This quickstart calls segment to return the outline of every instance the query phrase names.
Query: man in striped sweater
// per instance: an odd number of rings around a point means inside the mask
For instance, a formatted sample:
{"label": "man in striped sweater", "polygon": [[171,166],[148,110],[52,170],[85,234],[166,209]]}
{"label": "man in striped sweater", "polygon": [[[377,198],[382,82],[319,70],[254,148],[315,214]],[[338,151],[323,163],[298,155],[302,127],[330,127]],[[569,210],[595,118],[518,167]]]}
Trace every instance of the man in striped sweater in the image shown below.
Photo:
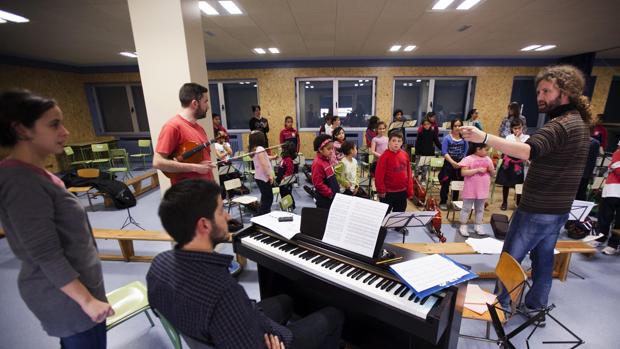
{"label": "man in striped sweater", "polygon": [[[582,95],[585,82],[583,74],[575,67],[564,65],[544,68],[536,77],[537,99],[539,111],[548,114],[550,121],[523,143],[510,142],[496,136],[490,135],[471,126],[461,128],[462,135],[468,141],[486,143],[510,156],[531,161],[531,166],[524,184],[522,199],[512,219],[503,248],[520,263],[529,251],[532,262],[532,287],[525,298],[525,306],[530,309],[541,309],[546,307],[552,283],[552,272],[554,256],[554,249],[560,229],[566,222],[582,176],[588,154],[589,142],[589,125],[593,122],[587,97]],[[542,321],[538,326],[545,326]]]}

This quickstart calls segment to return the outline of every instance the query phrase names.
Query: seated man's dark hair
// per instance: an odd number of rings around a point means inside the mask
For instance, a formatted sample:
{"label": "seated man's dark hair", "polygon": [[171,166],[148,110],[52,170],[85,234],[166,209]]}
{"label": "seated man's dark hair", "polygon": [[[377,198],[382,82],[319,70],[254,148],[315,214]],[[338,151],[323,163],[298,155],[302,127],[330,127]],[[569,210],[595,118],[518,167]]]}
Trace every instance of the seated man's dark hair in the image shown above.
{"label": "seated man's dark hair", "polygon": [[220,194],[220,188],[216,183],[200,179],[188,179],[175,184],[166,191],[161,201],[158,212],[163,226],[168,233],[178,244],[178,249],[193,240],[197,221],[203,217],[213,221]]}

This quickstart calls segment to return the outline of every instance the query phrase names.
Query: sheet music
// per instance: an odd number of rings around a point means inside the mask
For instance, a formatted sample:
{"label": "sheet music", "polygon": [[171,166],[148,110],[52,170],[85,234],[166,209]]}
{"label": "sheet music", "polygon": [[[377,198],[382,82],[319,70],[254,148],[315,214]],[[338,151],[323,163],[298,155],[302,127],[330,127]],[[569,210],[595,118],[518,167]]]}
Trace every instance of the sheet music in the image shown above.
{"label": "sheet music", "polygon": [[449,282],[454,281],[468,274],[465,270],[455,264],[451,261],[437,254],[435,254],[391,265],[391,268],[406,282],[417,291],[420,292],[439,285],[444,285]]}
{"label": "sheet music", "polygon": [[574,200],[571,209],[568,220],[578,220],[582,223],[587,217],[592,209],[596,204],[588,201]]}
{"label": "sheet music", "polygon": [[[407,226],[408,227],[418,227],[423,226],[429,223],[436,214],[436,211],[418,211],[414,212],[394,212],[387,215],[384,219],[382,225],[387,228],[399,228]],[[414,218],[409,219],[412,215]]]}
{"label": "sheet music", "polygon": [[[251,222],[261,226],[268,229],[285,238],[289,240],[295,235],[300,232],[301,216],[291,213],[280,211],[273,211],[265,215],[256,216],[251,218]],[[287,216],[293,216],[293,222],[279,222],[278,219],[280,217],[284,217]]]}
{"label": "sheet music", "polygon": [[336,194],[330,209],[325,231],[322,241],[335,246],[372,258],[382,221],[389,207],[387,204],[361,198],[340,194]]}

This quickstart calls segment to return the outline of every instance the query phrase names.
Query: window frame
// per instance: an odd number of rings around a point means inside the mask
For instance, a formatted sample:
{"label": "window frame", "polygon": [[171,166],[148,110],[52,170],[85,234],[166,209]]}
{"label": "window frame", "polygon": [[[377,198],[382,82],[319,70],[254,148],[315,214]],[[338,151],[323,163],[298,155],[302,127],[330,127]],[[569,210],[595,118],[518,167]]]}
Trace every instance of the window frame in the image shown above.
{"label": "window frame", "polygon": [[[395,101],[396,88],[398,81],[409,80],[429,80],[429,88],[428,92],[429,98],[426,105],[427,111],[432,111],[435,99],[435,82],[438,80],[462,80],[468,82],[467,87],[465,106],[463,113],[464,117],[474,104],[475,90],[475,76],[393,76],[392,93],[392,112],[397,108]],[[416,125],[421,125],[422,117],[420,115]]]}
{"label": "window frame", "polygon": [[[217,84],[218,90],[218,96],[220,103],[219,109],[217,113],[221,114],[222,125],[227,129],[230,134],[241,134],[250,132],[250,128],[234,129],[229,129],[228,125],[227,114],[228,108],[225,104],[225,98],[223,85],[229,83],[234,83],[238,84],[241,82],[248,82],[252,83],[256,85],[256,94],[257,104],[260,105],[260,94],[259,92],[260,86],[257,78],[236,78],[234,79],[219,79],[209,80],[208,85]],[[250,110],[248,110],[248,117],[250,114]],[[222,106],[224,106],[224,110],[222,110]],[[211,110],[211,114],[215,111]]]}
{"label": "window frame", "polygon": [[[301,127],[300,116],[301,118],[300,97],[299,91],[298,89],[301,82],[310,81],[332,81],[332,109],[336,115],[337,114],[338,106],[338,99],[339,95],[338,90],[338,82],[342,80],[344,81],[357,80],[369,80],[372,84],[372,89],[371,96],[372,100],[371,107],[371,111],[370,115],[376,115],[377,76],[337,76],[339,77],[329,76],[326,77],[296,77],[294,83],[296,106],[296,123],[299,132],[318,132],[317,127]],[[346,127],[347,132],[350,131],[364,131],[367,127],[358,126],[354,127]]]}

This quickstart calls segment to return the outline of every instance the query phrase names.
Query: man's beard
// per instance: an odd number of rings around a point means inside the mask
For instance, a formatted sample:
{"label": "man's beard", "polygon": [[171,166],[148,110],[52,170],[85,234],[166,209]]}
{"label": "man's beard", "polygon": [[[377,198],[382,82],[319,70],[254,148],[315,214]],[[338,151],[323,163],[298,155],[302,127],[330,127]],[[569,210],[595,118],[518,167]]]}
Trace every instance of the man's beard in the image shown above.
{"label": "man's beard", "polygon": [[227,229],[221,229],[216,225],[214,223],[213,227],[213,231],[210,235],[211,242],[213,247],[214,247],[220,243],[227,241]]}
{"label": "man's beard", "polygon": [[195,119],[200,120],[198,119],[203,119],[207,116],[206,115],[207,110],[203,110],[199,108],[198,108],[195,113],[194,115]]}
{"label": "man's beard", "polygon": [[540,101],[538,105],[539,112],[543,113],[547,113],[553,110],[561,105],[561,100],[559,95],[558,97],[549,103],[543,101],[541,106]]}

